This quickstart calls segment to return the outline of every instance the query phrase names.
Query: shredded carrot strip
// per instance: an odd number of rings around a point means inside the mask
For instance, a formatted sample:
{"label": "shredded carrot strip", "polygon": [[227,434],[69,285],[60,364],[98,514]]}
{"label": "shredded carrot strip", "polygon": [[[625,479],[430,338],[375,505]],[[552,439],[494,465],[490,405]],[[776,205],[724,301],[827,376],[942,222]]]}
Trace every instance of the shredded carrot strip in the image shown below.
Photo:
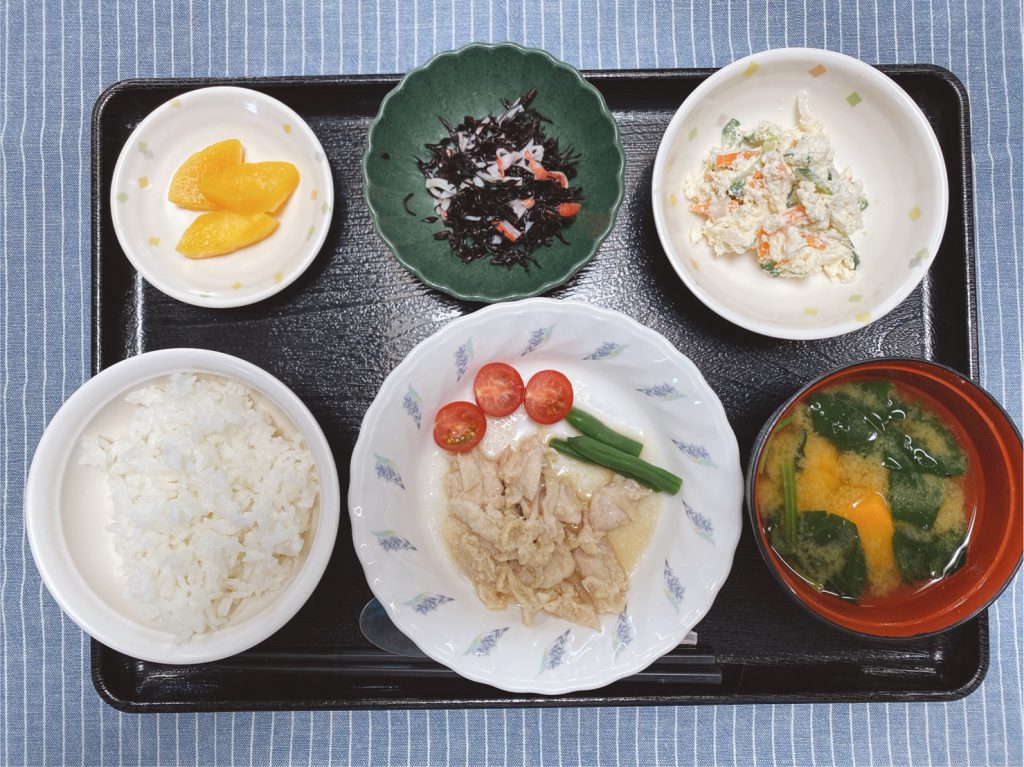
{"label": "shredded carrot strip", "polygon": [[509,240],[514,242],[519,238],[519,234],[513,231],[500,220],[495,220],[493,223],[500,233]]}

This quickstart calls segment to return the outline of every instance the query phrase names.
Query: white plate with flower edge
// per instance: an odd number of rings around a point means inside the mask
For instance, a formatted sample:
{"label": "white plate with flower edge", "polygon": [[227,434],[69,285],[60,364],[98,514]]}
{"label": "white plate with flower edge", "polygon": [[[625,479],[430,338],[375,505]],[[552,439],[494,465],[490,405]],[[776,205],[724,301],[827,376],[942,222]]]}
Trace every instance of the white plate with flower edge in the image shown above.
{"label": "white plate with flower edge", "polygon": [[[657,333],[622,314],[580,303],[539,298],[492,306],[456,320],[414,348],[387,378],[366,414],[352,457],[349,507],[354,545],[371,588],[396,625],[430,657],[470,679],[508,691],[553,694],[597,688],[636,673],[678,645],[707,612],[728,575],[742,526],[742,480],[737,443],[720,402],[693,363]],[[492,610],[485,607],[450,557],[440,530],[445,512],[441,484],[448,457],[432,441],[433,417],[439,407],[453,400],[472,400],[472,381],[481,366],[494,360],[514,364],[526,381],[536,371],[551,368],[564,372],[574,384],[576,404],[617,428],[630,431],[645,443],[644,457],[682,476],[685,485],[678,496],[660,495],[651,538],[632,570],[626,608],[620,615],[602,615],[599,632],[544,613],[536,616],[533,627],[523,626],[518,609]],[[505,443],[537,428],[520,411],[505,419],[491,419],[483,448],[494,453]],[[564,422],[551,428],[557,434],[571,431]]]}

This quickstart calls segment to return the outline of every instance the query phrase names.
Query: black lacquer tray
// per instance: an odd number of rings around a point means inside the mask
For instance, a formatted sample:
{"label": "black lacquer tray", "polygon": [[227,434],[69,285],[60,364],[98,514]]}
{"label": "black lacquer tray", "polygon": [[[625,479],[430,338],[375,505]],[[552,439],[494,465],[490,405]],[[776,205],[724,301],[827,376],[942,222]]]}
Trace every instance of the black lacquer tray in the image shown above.
{"label": "black lacquer tray", "polygon": [[[344,512],[335,552],[323,580],[309,602],[287,626],[257,648],[222,662],[195,666],[162,666],[131,659],[93,641],[91,673],[102,699],[123,711],[151,711],[548,705],[608,705],[822,701],[948,700],[968,694],[980,684],[989,664],[986,614],[942,636],[911,642],[876,642],[854,638],[821,624],[796,606],[769,575],[747,528],[740,542],[731,577],[699,627],[699,647],[679,647],[646,672],[595,691],[557,697],[514,695],[462,679],[436,664],[385,654],[364,640],[356,620],[370,593],[351,544]],[[360,164],[367,128],[397,76],[362,76],[229,81],[264,91],[288,104],[307,120],[326,150],[335,177],[337,209],[322,253],[306,274],[282,293],[257,305],[233,310],[205,310],[171,300],[143,282],[123,255],[112,230],[108,206],[111,177],[120,148],[139,121],[160,103],[191,88],[228,82],[219,80],[145,80],[117,83],[99,98],[93,116],[93,372],[143,351],[186,345],[230,352],[263,367],[292,387],[318,418],[333,447],[343,489],[347,487],[349,458],[363,415],[388,372],[418,343],[455,317],[478,309],[422,285],[394,259],[374,232],[363,198]],[[927,114],[946,156],[951,205],[943,244],[925,282],[891,314],[853,334],[815,342],[780,341],[759,336],[722,321],[688,292],[666,261],[654,229],[649,191],[653,160],[664,128],[681,101],[711,72],[703,70],[588,73],[618,120],[627,159],[626,194],[615,228],[591,264],[550,296],[582,300],[621,311],[660,332],[696,363],[723,402],[745,458],[760,427],[782,400],[821,371],[871,356],[923,356],[977,377],[977,349],[969,117],[966,93],[954,75],[936,66],[882,66]]]}

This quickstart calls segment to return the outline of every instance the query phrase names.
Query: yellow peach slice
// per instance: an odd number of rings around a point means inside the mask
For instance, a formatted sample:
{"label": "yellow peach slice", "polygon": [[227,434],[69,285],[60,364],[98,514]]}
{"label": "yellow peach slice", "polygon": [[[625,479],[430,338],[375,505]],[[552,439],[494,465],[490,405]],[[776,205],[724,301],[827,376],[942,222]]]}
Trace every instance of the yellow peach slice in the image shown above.
{"label": "yellow peach slice", "polygon": [[294,191],[299,183],[299,173],[295,166],[287,162],[261,162],[257,163],[243,163],[226,169],[214,175],[206,176],[200,181],[199,188],[205,197],[223,207],[238,213],[251,214],[260,212],[273,213],[280,209]]}
{"label": "yellow peach slice", "polygon": [[189,258],[202,259],[227,254],[261,241],[274,232],[279,225],[276,219],[264,213],[245,215],[223,210],[202,214],[186,229],[175,249]]}
{"label": "yellow peach slice", "polygon": [[168,193],[168,200],[181,207],[191,210],[216,210],[222,207],[206,198],[200,190],[200,181],[208,176],[219,173],[231,167],[241,164],[244,158],[244,150],[239,140],[229,139],[211,145],[187,158],[178,169],[172,179]]}

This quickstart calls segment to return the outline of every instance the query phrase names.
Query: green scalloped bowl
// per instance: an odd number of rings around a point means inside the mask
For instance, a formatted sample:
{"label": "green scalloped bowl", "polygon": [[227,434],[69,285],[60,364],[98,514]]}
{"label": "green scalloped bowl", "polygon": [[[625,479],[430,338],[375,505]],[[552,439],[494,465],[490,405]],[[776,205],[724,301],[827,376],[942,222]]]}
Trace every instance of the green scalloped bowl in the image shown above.
{"label": "green scalloped bowl", "polygon": [[[574,69],[543,51],[506,43],[494,45],[472,44],[455,51],[441,53],[421,67],[410,71],[384,100],[370,129],[363,164],[365,196],[377,230],[399,261],[426,284],[460,299],[493,302],[538,295],[565,282],[591,259],[611,229],[623,195],[625,162],[616,124],[599,92]],[[432,238],[440,224],[426,224],[420,219],[433,213],[433,203],[413,157],[426,157],[425,143],[436,143],[445,133],[437,117],[443,116],[455,125],[466,115],[481,117],[502,110],[501,98],[513,99],[536,87],[535,107],[553,121],[546,132],[581,153],[574,185],[582,185],[585,201],[576,221],[563,232],[568,244],[557,242],[536,253],[540,267],[506,269],[492,265],[485,259],[464,265],[454,254],[446,241]],[[408,205],[417,215],[409,215],[403,201],[412,192]]]}

